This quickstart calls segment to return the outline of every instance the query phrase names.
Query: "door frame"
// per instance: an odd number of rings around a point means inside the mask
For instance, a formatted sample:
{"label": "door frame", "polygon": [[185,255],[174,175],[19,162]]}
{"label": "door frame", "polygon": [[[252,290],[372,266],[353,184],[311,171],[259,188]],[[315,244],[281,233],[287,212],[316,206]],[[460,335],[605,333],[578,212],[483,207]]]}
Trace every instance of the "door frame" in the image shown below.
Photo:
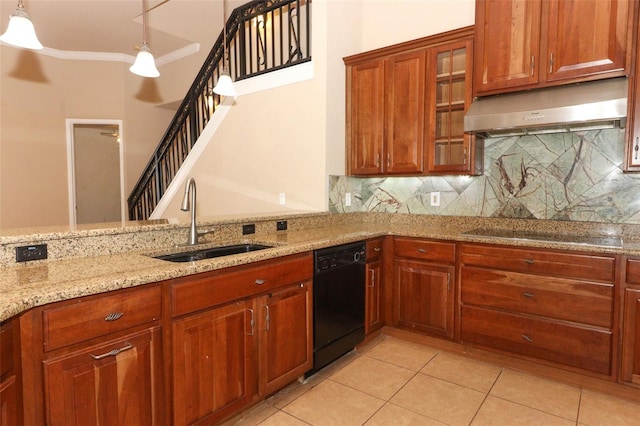
{"label": "door frame", "polygon": [[120,212],[121,222],[126,221],[125,185],[124,180],[124,164],[123,133],[123,124],[122,120],[110,119],[66,119],[67,164],[69,213],[69,224],[74,227],[77,225],[76,210],[75,173],[75,159],[74,124],[81,124],[110,125],[117,125],[120,138],[118,145],[119,150],[120,202]]}

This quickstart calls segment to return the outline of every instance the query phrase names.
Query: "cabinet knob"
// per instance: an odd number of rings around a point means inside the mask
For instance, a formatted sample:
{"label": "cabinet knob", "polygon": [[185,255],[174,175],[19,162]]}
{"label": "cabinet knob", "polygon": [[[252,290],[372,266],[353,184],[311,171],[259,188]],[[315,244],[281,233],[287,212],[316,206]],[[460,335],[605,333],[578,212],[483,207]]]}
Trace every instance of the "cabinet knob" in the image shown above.
{"label": "cabinet knob", "polygon": [[529,292],[526,292],[522,293],[523,297],[528,298],[533,298],[535,296],[534,293]]}
{"label": "cabinet knob", "polygon": [[263,285],[266,281],[267,280],[261,279],[256,279],[254,283],[257,285]]}
{"label": "cabinet knob", "polygon": [[381,248],[379,247],[375,247],[374,250],[376,252],[380,252],[381,250]]}
{"label": "cabinet knob", "polygon": [[426,253],[426,249],[421,248],[417,250],[419,253]]}
{"label": "cabinet knob", "polygon": [[527,259],[526,258],[525,263],[530,264],[530,265],[535,263],[535,260],[531,259]]}
{"label": "cabinet knob", "polygon": [[533,338],[525,334],[522,334],[521,337],[526,341],[530,343],[534,342],[533,341]]}

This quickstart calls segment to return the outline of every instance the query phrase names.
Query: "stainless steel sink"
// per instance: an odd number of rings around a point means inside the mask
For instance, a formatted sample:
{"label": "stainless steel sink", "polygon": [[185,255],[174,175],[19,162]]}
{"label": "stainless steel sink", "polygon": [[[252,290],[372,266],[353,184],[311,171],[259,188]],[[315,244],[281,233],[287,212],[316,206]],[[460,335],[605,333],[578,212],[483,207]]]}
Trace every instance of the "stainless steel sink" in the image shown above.
{"label": "stainless steel sink", "polygon": [[194,250],[163,255],[153,256],[154,258],[174,262],[188,262],[214,258],[231,255],[250,252],[270,248],[271,246],[249,243],[217,247]]}

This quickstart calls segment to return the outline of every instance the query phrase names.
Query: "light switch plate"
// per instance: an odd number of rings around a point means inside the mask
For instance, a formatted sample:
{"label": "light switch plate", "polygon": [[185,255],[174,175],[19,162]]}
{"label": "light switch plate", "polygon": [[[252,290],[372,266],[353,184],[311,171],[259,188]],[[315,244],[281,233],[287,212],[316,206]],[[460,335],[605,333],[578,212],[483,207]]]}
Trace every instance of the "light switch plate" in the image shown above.
{"label": "light switch plate", "polygon": [[440,206],[440,192],[431,192],[430,195],[430,205],[433,206]]}

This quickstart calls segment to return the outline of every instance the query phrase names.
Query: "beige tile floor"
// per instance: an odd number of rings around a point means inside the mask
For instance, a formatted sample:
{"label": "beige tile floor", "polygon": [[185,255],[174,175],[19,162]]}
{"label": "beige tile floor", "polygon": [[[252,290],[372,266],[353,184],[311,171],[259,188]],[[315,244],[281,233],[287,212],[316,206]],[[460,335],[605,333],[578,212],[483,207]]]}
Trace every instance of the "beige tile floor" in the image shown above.
{"label": "beige tile floor", "polygon": [[382,336],[360,350],[348,354],[303,383],[295,383],[227,424],[244,426],[353,425],[381,426],[396,425],[533,425],[537,426],[572,425],[609,426],[640,425],[640,404],[474,360],[422,345],[408,342],[389,336]]}

